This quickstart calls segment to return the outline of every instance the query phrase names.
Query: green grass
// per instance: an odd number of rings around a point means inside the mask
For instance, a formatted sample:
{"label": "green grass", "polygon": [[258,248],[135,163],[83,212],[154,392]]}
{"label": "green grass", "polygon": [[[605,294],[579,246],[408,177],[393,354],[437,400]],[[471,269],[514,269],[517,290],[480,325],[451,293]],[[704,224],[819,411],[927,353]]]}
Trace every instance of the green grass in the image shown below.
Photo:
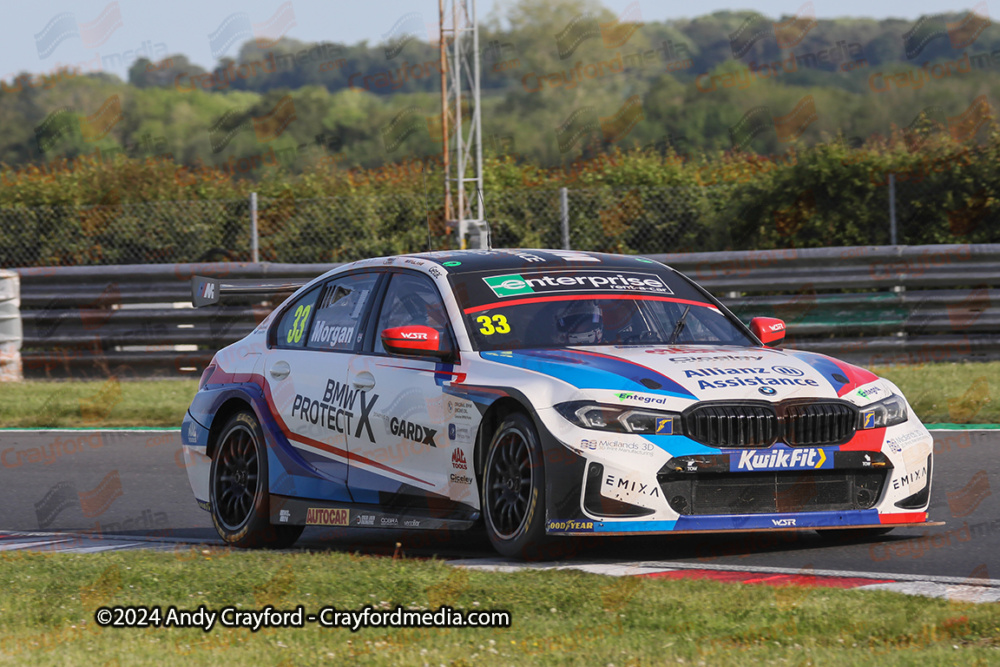
{"label": "green grass", "polygon": [[0,427],[104,427],[127,426],[160,426],[179,427],[186,411],[197,390],[197,380],[119,381],[113,378],[102,381],[27,381],[19,383],[0,383]]}
{"label": "green grass", "polygon": [[894,382],[902,391],[913,408],[924,423],[970,423],[993,424],[1000,423],[1000,362],[980,363],[943,363],[908,366],[872,367],[873,372]]}
{"label": "green grass", "polygon": [[[884,592],[754,586],[705,581],[679,581],[605,577],[574,571],[477,572],[454,568],[437,561],[365,557],[342,553],[272,553],[190,549],[172,554],[134,551],[108,554],[0,554],[0,663],[32,664],[169,665],[259,664],[274,665],[354,664],[399,665],[548,664],[583,665],[707,664],[712,665],[786,664],[887,665],[944,664],[986,665],[1000,662],[1000,615],[995,604],[964,604]],[[508,610],[512,616],[511,628],[392,629],[373,628],[357,631],[308,625],[302,629],[232,629],[100,628],[93,622],[96,607],[118,605],[173,605],[183,609],[237,605],[242,609],[292,608],[300,604],[314,614],[322,605],[347,610],[364,607],[436,609],[440,604],[463,610]]]}
{"label": "green grass", "polygon": [[[50,427],[179,426],[197,388],[196,380],[112,381],[71,381],[67,382],[33,381],[0,384],[0,427]],[[920,418],[926,423],[1000,423],[1000,362],[962,364],[930,364],[915,366],[874,367],[873,371],[897,384],[905,394]]]}

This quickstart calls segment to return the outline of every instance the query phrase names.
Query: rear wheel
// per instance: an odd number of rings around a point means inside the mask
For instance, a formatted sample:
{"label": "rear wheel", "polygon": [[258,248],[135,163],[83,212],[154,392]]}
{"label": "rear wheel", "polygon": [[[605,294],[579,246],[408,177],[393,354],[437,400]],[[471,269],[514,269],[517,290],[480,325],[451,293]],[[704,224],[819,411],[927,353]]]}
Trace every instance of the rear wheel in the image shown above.
{"label": "rear wheel", "polygon": [[496,431],[490,445],[483,472],[482,493],[482,504],[487,535],[495,549],[504,556],[527,559],[542,558],[540,550],[546,541],[544,526],[545,516],[545,481],[542,449],[534,425],[525,414],[513,413],[505,418]]}
{"label": "rear wheel", "polygon": [[223,429],[212,461],[210,479],[210,498],[212,519],[218,533],[227,544],[242,548],[284,548],[294,543],[302,533],[304,526],[275,526],[270,524],[267,459],[262,430],[254,414],[246,409],[232,416]]}

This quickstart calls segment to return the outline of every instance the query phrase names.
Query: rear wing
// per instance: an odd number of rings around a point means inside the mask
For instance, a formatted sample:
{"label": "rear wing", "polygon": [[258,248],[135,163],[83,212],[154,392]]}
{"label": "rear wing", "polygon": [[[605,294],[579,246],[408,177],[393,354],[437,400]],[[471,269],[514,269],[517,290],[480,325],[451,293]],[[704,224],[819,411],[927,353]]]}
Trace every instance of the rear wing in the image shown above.
{"label": "rear wing", "polygon": [[192,303],[195,308],[219,303],[223,296],[245,296],[281,294],[290,294],[306,283],[308,280],[292,279],[260,280],[256,279],[219,279],[196,275],[191,278]]}

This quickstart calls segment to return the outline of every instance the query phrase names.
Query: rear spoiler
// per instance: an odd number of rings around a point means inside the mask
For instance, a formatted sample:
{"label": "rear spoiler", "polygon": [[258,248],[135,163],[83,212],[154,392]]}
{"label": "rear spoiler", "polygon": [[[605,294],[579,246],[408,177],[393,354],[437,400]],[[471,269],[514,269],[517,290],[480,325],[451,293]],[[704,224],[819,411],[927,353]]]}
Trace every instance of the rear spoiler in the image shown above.
{"label": "rear spoiler", "polygon": [[307,282],[306,280],[289,279],[273,280],[241,279],[219,279],[196,275],[191,278],[192,302],[194,307],[202,307],[218,303],[223,296],[249,296],[256,295],[289,294],[295,291]]}

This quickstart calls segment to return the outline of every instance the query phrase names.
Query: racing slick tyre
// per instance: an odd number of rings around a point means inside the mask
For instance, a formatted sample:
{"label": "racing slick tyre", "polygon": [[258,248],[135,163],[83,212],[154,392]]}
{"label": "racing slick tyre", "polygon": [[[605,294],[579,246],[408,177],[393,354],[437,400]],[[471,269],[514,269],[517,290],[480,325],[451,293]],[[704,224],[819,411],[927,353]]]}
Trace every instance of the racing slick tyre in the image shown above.
{"label": "racing slick tyre", "polygon": [[542,447],[532,420],[522,413],[512,413],[499,425],[491,441],[483,471],[482,502],[485,528],[489,539],[495,549],[503,556],[533,560],[543,558],[542,548],[547,541],[545,531],[545,479]]}
{"label": "racing slick tyre", "polygon": [[210,499],[212,520],[217,531],[227,544],[242,548],[285,548],[294,543],[303,532],[304,526],[271,525],[269,509],[270,500],[267,485],[267,454],[261,427],[255,415],[248,409],[232,416],[223,428],[212,460],[210,478]]}

